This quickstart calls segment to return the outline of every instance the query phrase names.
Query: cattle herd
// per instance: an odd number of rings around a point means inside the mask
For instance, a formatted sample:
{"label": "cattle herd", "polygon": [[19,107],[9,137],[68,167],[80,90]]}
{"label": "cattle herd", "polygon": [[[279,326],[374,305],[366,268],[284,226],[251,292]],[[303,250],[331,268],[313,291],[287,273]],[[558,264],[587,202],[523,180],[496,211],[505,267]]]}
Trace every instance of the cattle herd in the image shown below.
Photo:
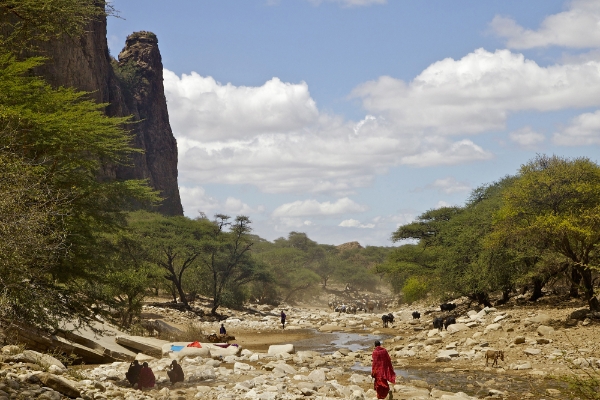
{"label": "cattle herd", "polygon": [[364,299],[360,300],[346,303],[338,300],[333,300],[329,302],[329,307],[334,311],[340,313],[350,313],[355,314],[358,312],[372,313],[381,309],[388,308],[389,302],[385,300],[372,300]]}
{"label": "cattle herd", "polygon": [[[433,319],[433,328],[441,331],[451,325],[456,323],[456,317],[453,315],[448,315],[444,317],[437,317]],[[443,312],[450,312],[456,309],[456,304],[452,303],[445,303],[440,305],[440,310]],[[393,323],[394,319],[393,314],[389,313],[382,316],[383,327],[386,328],[388,327],[390,322]],[[412,319],[420,319],[421,315],[420,311],[412,311]]]}

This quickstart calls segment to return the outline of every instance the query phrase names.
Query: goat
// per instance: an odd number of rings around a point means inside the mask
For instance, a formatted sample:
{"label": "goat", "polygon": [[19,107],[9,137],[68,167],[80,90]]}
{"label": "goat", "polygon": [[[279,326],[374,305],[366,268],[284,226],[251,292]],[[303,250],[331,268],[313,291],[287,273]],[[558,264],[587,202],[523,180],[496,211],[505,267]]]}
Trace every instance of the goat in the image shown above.
{"label": "goat", "polygon": [[448,326],[454,324],[456,324],[456,321],[455,317],[447,317],[444,322],[444,327],[447,331]]}
{"label": "goat", "polygon": [[390,314],[384,315],[382,316],[383,326],[385,328],[387,328],[389,323],[391,322],[392,324],[394,321],[394,317],[392,313],[388,313]]}
{"label": "goat", "polygon": [[441,311],[451,311],[455,309],[456,308],[456,304],[452,303],[444,303],[440,305]]}
{"label": "goat", "polygon": [[485,352],[486,365],[487,367],[489,359],[493,359],[493,361],[492,368],[494,365],[498,365],[498,359],[504,361],[504,352],[501,350],[498,351],[494,350],[487,350],[486,354]]}
{"label": "goat", "polygon": [[444,326],[443,324],[444,322],[443,318],[434,318],[433,321],[433,325],[434,329],[436,328],[440,331],[442,331]]}
{"label": "goat", "polygon": [[414,311],[412,314],[413,319],[420,319],[420,315],[421,316],[419,312],[418,311]]}

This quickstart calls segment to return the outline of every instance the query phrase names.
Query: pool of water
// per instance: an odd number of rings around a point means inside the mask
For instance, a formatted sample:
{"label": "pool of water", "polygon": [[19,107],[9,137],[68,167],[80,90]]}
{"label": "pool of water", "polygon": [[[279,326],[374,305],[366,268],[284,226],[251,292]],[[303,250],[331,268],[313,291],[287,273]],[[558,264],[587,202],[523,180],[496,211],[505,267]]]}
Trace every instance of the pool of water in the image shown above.
{"label": "pool of water", "polygon": [[343,348],[353,351],[364,350],[373,347],[376,339],[382,341],[390,337],[389,335],[378,335],[342,332],[326,333],[315,331],[314,337],[293,342],[296,351],[307,351],[307,350],[320,352],[325,354],[329,354],[333,353],[337,350]]}

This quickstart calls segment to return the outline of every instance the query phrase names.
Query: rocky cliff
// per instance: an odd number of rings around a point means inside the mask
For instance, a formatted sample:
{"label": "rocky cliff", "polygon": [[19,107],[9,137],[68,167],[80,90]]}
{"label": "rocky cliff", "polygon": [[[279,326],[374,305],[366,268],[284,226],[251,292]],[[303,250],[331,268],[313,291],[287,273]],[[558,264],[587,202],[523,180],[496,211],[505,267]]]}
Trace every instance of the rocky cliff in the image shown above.
{"label": "rocky cliff", "polygon": [[133,123],[126,128],[132,133],[134,146],[145,150],[142,154],[134,155],[131,166],[106,166],[105,175],[113,179],[147,179],[152,187],[159,191],[164,199],[157,211],[167,215],[183,215],[177,180],[177,145],[170,126],[163,84],[163,66],[156,36],[149,32],[138,32],[129,36],[118,60],[112,59],[109,53],[106,37],[106,19],[100,19],[89,24],[85,34],[79,38],[68,38],[44,44],[44,55],[50,60],[37,71],[50,83],[55,86],[68,86],[89,92],[96,101],[107,104],[106,113],[111,116],[133,116]]}

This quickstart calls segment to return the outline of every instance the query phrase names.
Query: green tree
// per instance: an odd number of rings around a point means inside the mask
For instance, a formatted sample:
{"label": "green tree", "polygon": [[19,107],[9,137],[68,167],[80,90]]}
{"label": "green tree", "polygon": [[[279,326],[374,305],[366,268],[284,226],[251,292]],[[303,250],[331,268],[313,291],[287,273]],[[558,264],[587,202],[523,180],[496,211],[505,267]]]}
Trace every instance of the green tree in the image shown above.
{"label": "green tree", "polygon": [[178,216],[167,217],[159,214],[139,211],[130,215],[130,227],[141,236],[147,259],[161,270],[164,278],[170,283],[171,293],[175,302],[180,299],[185,307],[189,308],[184,288],[184,284],[190,274],[197,264],[204,250],[201,242],[204,237],[206,228],[204,222]]}
{"label": "green tree", "polygon": [[598,246],[600,242],[600,166],[586,158],[569,159],[553,156],[540,155],[530,162],[522,166],[515,182],[504,194],[504,203],[497,215],[496,234],[500,240],[507,240],[513,243],[518,240],[525,240],[541,252],[554,254],[562,257],[581,278],[585,298],[591,310],[600,310],[600,305],[594,291],[593,272],[598,270]]}
{"label": "green tree", "polygon": [[91,20],[104,17],[114,12],[113,6],[102,0],[0,0],[0,48],[7,49],[17,53],[27,50],[34,50],[37,43],[57,39],[64,35],[76,38],[83,34],[86,25]]}
{"label": "green tree", "polygon": [[213,300],[211,313],[215,315],[218,308],[222,303],[224,296],[229,291],[236,290],[241,286],[255,279],[255,264],[250,255],[250,251],[253,244],[250,234],[251,230],[249,217],[243,216],[237,216],[233,222],[229,222],[230,217],[223,214],[216,214],[214,222],[203,219],[198,220],[203,224],[204,234],[200,243],[201,253],[199,259],[199,264],[208,274],[210,288],[209,292]]}
{"label": "green tree", "polygon": [[[157,195],[143,181],[108,181],[99,179],[101,171],[108,165],[127,163],[130,155],[136,151],[130,145],[130,138],[121,127],[126,119],[107,118],[102,111],[104,106],[85,99],[87,94],[64,88],[53,89],[41,79],[31,76],[29,71],[42,61],[38,59],[16,60],[15,56],[5,53],[0,55],[0,155],[7,163],[0,163],[0,175],[10,177],[1,183],[12,186],[4,195],[6,204],[16,204],[24,200],[34,214],[23,219],[27,226],[17,229],[7,228],[0,240],[7,243],[13,241],[31,249],[30,253],[20,257],[16,252],[2,254],[2,264],[14,271],[2,271],[3,276],[13,275],[12,283],[0,283],[0,290],[5,294],[4,305],[5,315],[13,315],[12,321],[31,323],[44,328],[56,327],[63,319],[74,318],[83,323],[93,320],[94,314],[105,312],[106,308],[99,306],[108,302],[102,287],[106,282],[105,266],[108,261],[106,234],[121,229],[125,223],[124,213],[132,203],[147,204],[157,201]],[[22,290],[15,298],[14,283],[20,278]],[[15,219],[21,207],[16,207],[10,218]],[[33,188],[30,194],[24,194],[23,188]],[[40,306],[32,305],[38,299]],[[19,233],[24,236],[8,236]]]}

